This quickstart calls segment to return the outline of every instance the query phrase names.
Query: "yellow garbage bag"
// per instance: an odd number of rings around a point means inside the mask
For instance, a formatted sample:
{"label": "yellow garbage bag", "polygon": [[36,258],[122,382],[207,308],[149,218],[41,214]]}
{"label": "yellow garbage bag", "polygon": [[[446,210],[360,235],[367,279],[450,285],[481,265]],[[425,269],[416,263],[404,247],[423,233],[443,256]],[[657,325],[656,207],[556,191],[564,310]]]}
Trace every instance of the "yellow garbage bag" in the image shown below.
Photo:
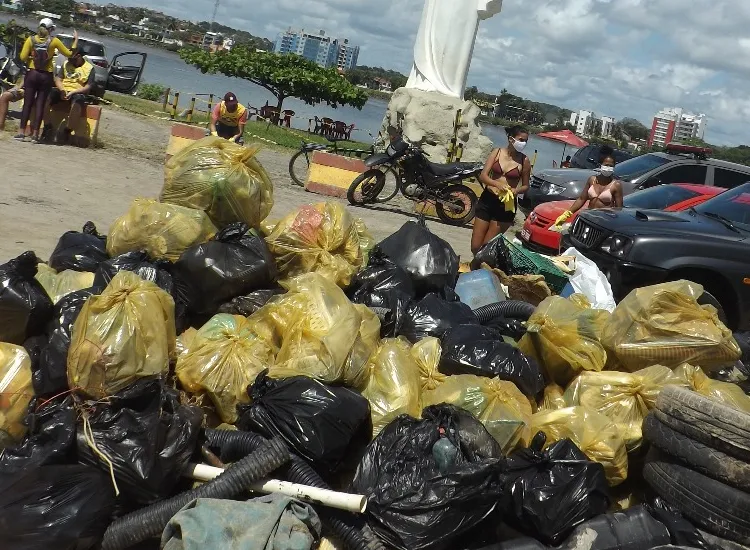
{"label": "yellow garbage bag", "polygon": [[368,362],[368,380],[362,394],[370,403],[374,437],[393,420],[402,413],[417,418],[421,415],[419,369],[411,353],[411,345],[404,337],[394,339],[384,339]]}
{"label": "yellow garbage bag", "polygon": [[634,290],[619,304],[604,328],[602,342],[615,356],[620,365],[630,372],[647,366],[658,365],[674,368],[684,363],[700,366],[705,369],[719,368],[740,358],[741,351],[730,331],[718,318],[716,309],[711,306],[700,306],[696,299],[703,294],[703,286],[687,281],[675,281]]}
{"label": "yellow garbage bag", "polygon": [[250,400],[247,394],[247,387],[254,382],[258,374],[273,364],[274,347],[255,332],[252,320],[242,316],[226,314],[217,314],[198,330],[187,344],[185,352],[178,357],[175,372],[181,384],[186,391],[193,393],[205,392],[213,403],[222,421],[229,423],[237,422],[237,404],[247,404]]}
{"label": "yellow garbage bag", "polygon": [[648,411],[654,408],[659,394],[666,385],[686,385],[669,368],[657,365],[632,373],[607,371],[603,372],[585,372],[578,376],[565,391],[565,401],[568,406],[582,406],[590,410],[595,410],[609,417],[617,426],[625,442],[629,452],[635,451],[640,447],[642,440],[641,424]]}
{"label": "yellow garbage bag", "polygon": [[558,410],[567,407],[564,397],[564,388],[554,383],[546,386],[544,392],[542,403],[539,410]]}
{"label": "yellow garbage bag", "polygon": [[466,410],[477,418],[497,441],[505,453],[512,451],[518,444],[527,445],[530,441],[530,431],[532,411],[530,403],[524,394],[511,382],[472,375],[453,375],[434,390],[424,392],[422,399],[424,407],[443,403],[447,403]]}
{"label": "yellow garbage bag", "polygon": [[341,203],[328,202],[304,206],[282,219],[266,239],[269,248],[276,258],[280,276],[286,278],[306,273],[316,272],[342,287],[348,286],[352,277],[364,264],[364,257],[361,245],[361,237],[354,219]]}
{"label": "yellow garbage bag", "polygon": [[195,337],[197,333],[197,328],[189,327],[181,334],[176,338],[176,355],[179,356],[184,354]]}
{"label": "yellow garbage bag", "polygon": [[164,202],[205,211],[216,226],[222,228],[234,222],[244,222],[256,229],[273,208],[273,185],[266,171],[256,157],[259,147],[245,147],[219,137],[206,137],[179,152],[166,163],[165,180],[160,199]]}
{"label": "yellow garbage bag", "polygon": [[441,384],[447,380],[449,376],[440,373],[438,369],[442,351],[439,339],[432,337],[427,337],[416,343],[412,348],[411,353],[419,369],[421,386],[421,391],[434,390]]}
{"label": "yellow garbage bag", "polygon": [[602,371],[607,361],[607,354],[600,342],[601,332],[610,314],[606,311],[592,309],[581,302],[553,295],[542,302],[528,321],[528,331],[519,342],[519,347],[523,353],[537,359],[546,372],[547,379],[561,385],[567,385],[581,371]]}
{"label": "yellow garbage bag", "polygon": [[174,312],[174,301],[170,295],[153,283],[142,279],[133,272],[119,271],[100,295],[91,297],[84,305],[74,324],[67,362],[67,370],[69,386],[97,399],[114,394],[139,378],[157,375],[167,375],[171,358],[175,356],[176,342]]}
{"label": "yellow garbage bag", "polygon": [[342,384],[361,391],[366,385],[368,377],[367,362],[378,346],[380,341],[381,322],[377,315],[367,306],[360,304],[354,304],[355,308],[360,315],[362,320],[360,325],[359,336],[355,341],[346,363]]}
{"label": "yellow garbage bag", "polygon": [[31,359],[23,347],[7,343],[0,342],[0,450],[19,442],[26,435],[27,428],[23,423],[29,405],[34,396],[32,381]]}
{"label": "yellow garbage bag", "polygon": [[617,426],[610,418],[596,411],[579,406],[538,412],[531,417],[531,433],[536,434],[541,430],[547,437],[546,446],[565,438],[572,440],[592,461],[602,464],[610,486],[616,486],[626,480],[628,473],[628,460],[626,446]]}
{"label": "yellow garbage bag", "polygon": [[674,373],[679,379],[687,384],[691,389],[704,396],[722,403],[726,405],[750,414],[750,396],[746,395],[738,385],[709,378],[700,367],[692,366],[688,364],[684,364],[675,369]]}
{"label": "yellow garbage bag", "polygon": [[44,288],[54,304],[61,300],[66,295],[79,290],[89,288],[93,285],[94,277],[94,273],[88,272],[80,272],[72,270],[65,270],[58,273],[46,264],[40,263],[35,277]]}
{"label": "yellow garbage bag", "polygon": [[107,251],[110,256],[116,256],[130,251],[145,250],[152,258],[176,261],[187,248],[207,241],[216,233],[216,229],[208,217],[203,211],[170,204],[162,203],[149,199],[136,199],[125,214],[117,219],[110,228],[107,240]]}

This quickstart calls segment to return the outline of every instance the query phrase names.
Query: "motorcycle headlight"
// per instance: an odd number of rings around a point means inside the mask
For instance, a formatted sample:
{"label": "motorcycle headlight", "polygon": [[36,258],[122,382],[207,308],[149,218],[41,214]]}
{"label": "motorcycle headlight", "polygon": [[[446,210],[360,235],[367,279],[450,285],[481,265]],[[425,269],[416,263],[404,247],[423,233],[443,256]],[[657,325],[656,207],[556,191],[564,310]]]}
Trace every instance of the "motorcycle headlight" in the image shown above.
{"label": "motorcycle headlight", "polygon": [[543,194],[550,195],[560,195],[565,192],[565,188],[561,186],[551,183],[547,182],[542,185],[541,190]]}
{"label": "motorcycle headlight", "polygon": [[616,257],[625,258],[631,249],[633,242],[631,238],[620,235],[613,235],[604,240],[601,246],[602,251]]}

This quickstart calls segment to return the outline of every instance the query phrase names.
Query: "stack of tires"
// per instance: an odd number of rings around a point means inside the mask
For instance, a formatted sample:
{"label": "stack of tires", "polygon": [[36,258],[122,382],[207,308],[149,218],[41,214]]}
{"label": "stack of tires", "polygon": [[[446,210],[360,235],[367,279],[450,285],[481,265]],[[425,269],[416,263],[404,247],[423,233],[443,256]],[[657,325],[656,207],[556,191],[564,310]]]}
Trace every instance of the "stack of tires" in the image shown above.
{"label": "stack of tires", "polygon": [[[660,496],[678,509],[694,524],[712,535],[744,545],[750,545],[750,415],[706,398],[687,389],[671,386],[664,389],[659,396],[655,410],[646,417],[643,427],[643,435],[652,445],[644,470],[644,478]],[[727,543],[724,547],[736,547]]]}

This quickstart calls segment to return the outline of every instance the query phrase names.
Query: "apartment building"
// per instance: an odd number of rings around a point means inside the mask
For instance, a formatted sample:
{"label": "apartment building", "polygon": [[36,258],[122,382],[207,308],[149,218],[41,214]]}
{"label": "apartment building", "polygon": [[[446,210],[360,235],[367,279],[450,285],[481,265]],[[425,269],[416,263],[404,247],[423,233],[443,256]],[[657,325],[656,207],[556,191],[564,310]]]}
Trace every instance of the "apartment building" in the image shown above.
{"label": "apartment building", "polygon": [[664,147],[669,143],[674,141],[678,142],[693,138],[703,139],[705,133],[706,121],[706,114],[700,114],[685,113],[682,108],[674,107],[661,109],[653,118],[652,126],[648,141],[648,146],[657,146]]}
{"label": "apartment building", "polygon": [[337,38],[326,35],[325,31],[321,30],[316,34],[289,29],[277,37],[274,48],[275,53],[294,53],[314,62],[323,67],[336,67],[341,70],[348,70],[356,66],[360,48],[349,43],[348,38],[341,41]]}

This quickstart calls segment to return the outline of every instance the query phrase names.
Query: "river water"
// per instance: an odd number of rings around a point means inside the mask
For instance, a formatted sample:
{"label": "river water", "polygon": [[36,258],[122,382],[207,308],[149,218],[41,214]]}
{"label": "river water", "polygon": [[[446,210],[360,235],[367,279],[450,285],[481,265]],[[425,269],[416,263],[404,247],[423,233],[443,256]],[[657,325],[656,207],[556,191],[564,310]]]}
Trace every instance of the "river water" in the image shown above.
{"label": "river water", "polygon": [[[183,62],[176,53],[131,42],[96,35],[91,38],[103,43],[110,59],[116,54],[132,51],[148,53],[143,82],[158,83],[180,92],[182,105],[185,109],[193,94],[213,94],[220,97],[231,90],[243,104],[259,108],[267,103],[276,105],[276,98],[265,89],[240,79],[218,75],[204,74]],[[332,118],[356,126],[351,138],[368,143],[379,131],[387,106],[387,102],[371,97],[362,110],[347,106],[335,108],[324,105],[307,105],[296,98],[287,98],[284,103],[284,108],[294,110],[296,115],[293,125],[301,129],[307,129],[307,120],[315,116]],[[561,144],[531,136],[526,152],[532,158],[537,150],[536,169],[552,168],[553,160],[559,162],[564,149]],[[483,132],[497,145],[503,145],[508,142],[503,128],[491,125],[483,125]],[[6,14],[0,14],[0,22],[7,22],[11,17]],[[70,33],[70,29],[59,28],[57,32]],[[566,154],[573,155],[576,149],[568,148]],[[34,22],[25,22],[33,28]]]}

